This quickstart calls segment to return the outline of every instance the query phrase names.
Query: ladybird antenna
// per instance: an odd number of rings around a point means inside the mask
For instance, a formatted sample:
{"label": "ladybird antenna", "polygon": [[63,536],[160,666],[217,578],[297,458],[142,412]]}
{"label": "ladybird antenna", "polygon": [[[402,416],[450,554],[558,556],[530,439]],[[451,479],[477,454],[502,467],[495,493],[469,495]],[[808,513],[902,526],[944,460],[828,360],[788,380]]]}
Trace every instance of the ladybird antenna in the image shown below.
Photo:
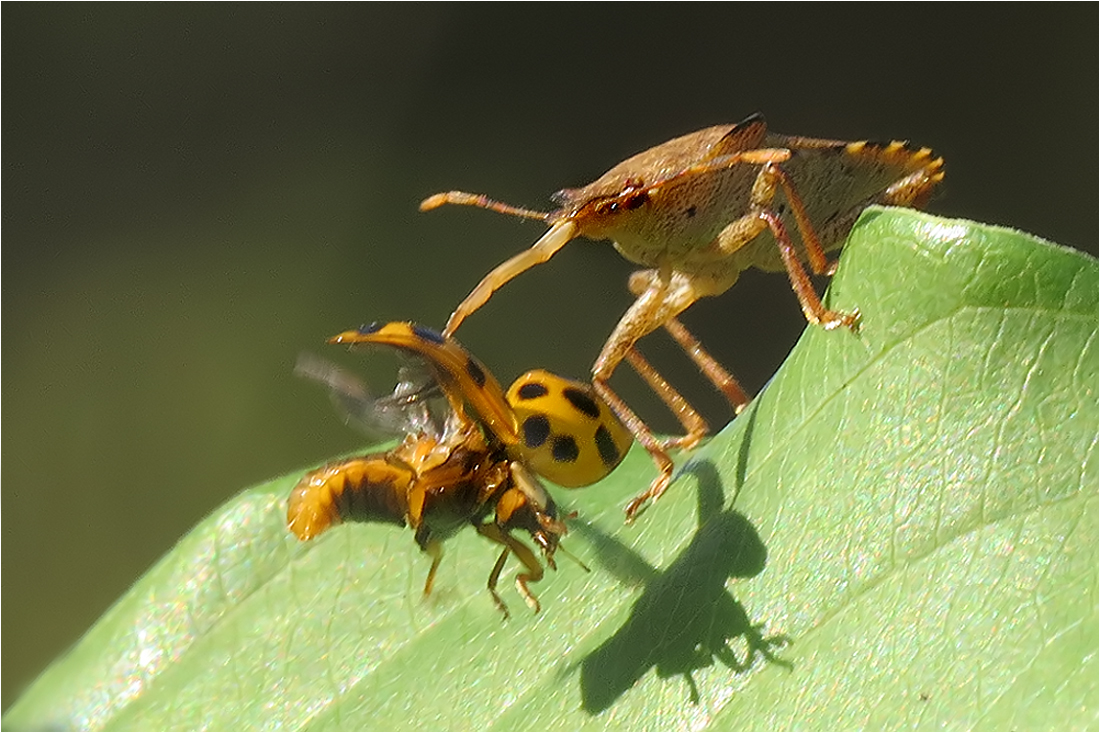
{"label": "ladybird antenna", "polygon": [[590,568],[586,565],[576,556],[568,551],[566,548],[559,544],[556,550],[569,558],[579,566],[586,572],[591,572]]}
{"label": "ladybird antenna", "polygon": [[551,214],[513,206],[490,199],[484,195],[474,194],[458,191],[450,191],[432,195],[421,202],[419,206],[419,211],[428,211],[447,204],[466,205],[491,210],[499,213],[546,222]]}

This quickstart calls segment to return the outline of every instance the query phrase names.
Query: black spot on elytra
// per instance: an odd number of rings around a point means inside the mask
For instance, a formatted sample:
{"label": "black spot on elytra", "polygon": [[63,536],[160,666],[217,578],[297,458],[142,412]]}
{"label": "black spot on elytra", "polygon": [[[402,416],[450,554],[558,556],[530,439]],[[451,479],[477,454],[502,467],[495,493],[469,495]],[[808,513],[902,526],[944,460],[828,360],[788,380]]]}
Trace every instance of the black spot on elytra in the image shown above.
{"label": "black spot on elytra", "polygon": [[551,453],[554,459],[559,462],[570,463],[576,461],[579,456],[579,449],[574,438],[570,436],[562,435],[554,437]]}
{"label": "black spot on elytra", "polygon": [[692,218],[696,215],[697,211],[697,206],[693,205],[688,207],[685,212],[688,218]]}
{"label": "black spot on elytra", "polygon": [[548,388],[543,384],[535,382],[527,382],[520,386],[517,392],[519,398],[523,400],[528,400],[540,398],[548,394]]}
{"label": "black spot on elytra", "polygon": [[414,334],[423,339],[438,344],[446,343],[444,337],[438,332],[433,329],[416,324],[414,324],[410,327]]}
{"label": "black spot on elytra", "polygon": [[563,395],[572,406],[580,412],[589,417],[595,419],[599,417],[600,413],[599,407],[591,396],[583,391],[573,387],[566,387],[563,391]]}
{"label": "black spot on elytra", "polygon": [[600,425],[595,434],[595,442],[601,459],[606,466],[610,468],[614,467],[619,462],[620,458],[619,452],[610,433],[604,425]]}
{"label": "black spot on elytra", "polygon": [[479,388],[484,386],[486,382],[486,375],[484,371],[476,361],[471,357],[467,357],[466,371]]}
{"label": "black spot on elytra", "polygon": [[376,332],[381,329],[384,324],[377,322],[373,322],[365,325],[359,325],[358,332],[363,335],[368,335]]}
{"label": "black spot on elytra", "polygon": [[548,419],[543,415],[532,415],[525,419],[522,426],[525,444],[530,448],[537,448],[544,444],[550,435],[550,425]]}

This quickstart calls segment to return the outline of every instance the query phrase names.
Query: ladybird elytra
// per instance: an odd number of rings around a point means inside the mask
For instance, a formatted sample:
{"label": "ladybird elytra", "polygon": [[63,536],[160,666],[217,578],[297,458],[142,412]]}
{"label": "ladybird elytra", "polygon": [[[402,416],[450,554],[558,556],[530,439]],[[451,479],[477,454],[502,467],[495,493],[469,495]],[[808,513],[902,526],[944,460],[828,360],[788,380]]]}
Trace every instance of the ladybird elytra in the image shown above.
{"label": "ladybird elytra", "polygon": [[512,444],[519,440],[516,418],[506,400],[502,387],[493,375],[474,357],[454,340],[426,327],[407,322],[392,322],[365,333],[361,329],[346,331],[330,339],[330,343],[351,345],[370,344],[388,345],[423,357],[436,372],[445,394],[457,413],[463,413],[463,404],[468,405],[476,414],[479,420],[505,444]]}
{"label": "ladybird elytra", "polygon": [[624,457],[633,440],[632,434],[596,394],[590,385],[567,379],[543,370],[532,370],[519,377],[508,390],[506,398],[521,428],[519,439],[509,451],[522,460],[535,472],[554,483],[567,488],[587,486],[600,480],[610,473]]}

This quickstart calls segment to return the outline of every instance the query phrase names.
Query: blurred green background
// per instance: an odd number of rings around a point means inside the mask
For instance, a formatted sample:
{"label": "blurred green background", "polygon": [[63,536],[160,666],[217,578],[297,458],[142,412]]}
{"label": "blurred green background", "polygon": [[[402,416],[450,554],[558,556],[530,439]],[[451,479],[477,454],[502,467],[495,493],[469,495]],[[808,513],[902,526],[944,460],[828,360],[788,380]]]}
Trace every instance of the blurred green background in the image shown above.
{"label": "blurred green background", "polygon": [[[334,416],[322,391],[291,376],[294,359],[303,348],[325,353],[324,337],[367,320],[414,319],[438,326],[488,268],[537,239],[542,225],[456,207],[420,215],[416,203],[432,192],[458,187],[541,209],[556,189],[586,183],[626,156],[676,135],[762,111],[779,131],[840,139],[909,138],[946,156],[948,177],[931,211],[1017,227],[1096,254],[1097,205],[1096,5],[896,7],[719,6],[243,5],[3,5],[3,419],[3,707],[32,677],[76,639],[126,587],[206,513],[244,486],[313,464],[364,442]],[[459,335],[505,382],[534,365],[581,377],[630,299],[624,285],[631,268],[608,246],[579,241],[498,294]],[[733,292],[693,308],[685,320],[752,391],[761,389],[805,324],[783,276],[749,273]],[[730,411],[660,334],[642,347],[719,428]],[[659,430],[675,424],[630,374],[616,382]],[[362,359],[364,373],[383,368]]]}

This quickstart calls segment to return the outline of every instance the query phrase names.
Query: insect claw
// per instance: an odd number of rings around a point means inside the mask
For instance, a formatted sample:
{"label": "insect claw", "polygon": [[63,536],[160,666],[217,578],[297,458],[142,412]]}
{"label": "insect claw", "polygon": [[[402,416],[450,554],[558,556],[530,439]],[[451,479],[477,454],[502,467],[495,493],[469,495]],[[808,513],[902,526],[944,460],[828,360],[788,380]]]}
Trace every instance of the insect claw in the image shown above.
{"label": "insect claw", "polygon": [[633,524],[639,515],[644,511],[648,497],[646,495],[642,495],[631,500],[624,508],[624,512],[626,516],[626,524]]}
{"label": "insect claw", "polygon": [[853,333],[858,334],[861,326],[861,314],[857,306],[849,313],[842,314],[845,316],[844,325]]}
{"label": "insect claw", "polygon": [[497,607],[503,616],[503,620],[506,621],[510,619],[510,614],[505,604],[495,589],[490,589],[490,592]]}
{"label": "insect claw", "polygon": [[540,613],[541,609],[541,605],[537,599],[527,586],[527,582],[535,579],[523,574],[517,576],[515,583],[517,590],[534,613]]}
{"label": "insect claw", "polygon": [[663,473],[655,479],[647,490],[630,501],[624,509],[627,524],[631,524],[652,502],[660,498],[670,485],[672,478],[671,467],[669,473]]}

